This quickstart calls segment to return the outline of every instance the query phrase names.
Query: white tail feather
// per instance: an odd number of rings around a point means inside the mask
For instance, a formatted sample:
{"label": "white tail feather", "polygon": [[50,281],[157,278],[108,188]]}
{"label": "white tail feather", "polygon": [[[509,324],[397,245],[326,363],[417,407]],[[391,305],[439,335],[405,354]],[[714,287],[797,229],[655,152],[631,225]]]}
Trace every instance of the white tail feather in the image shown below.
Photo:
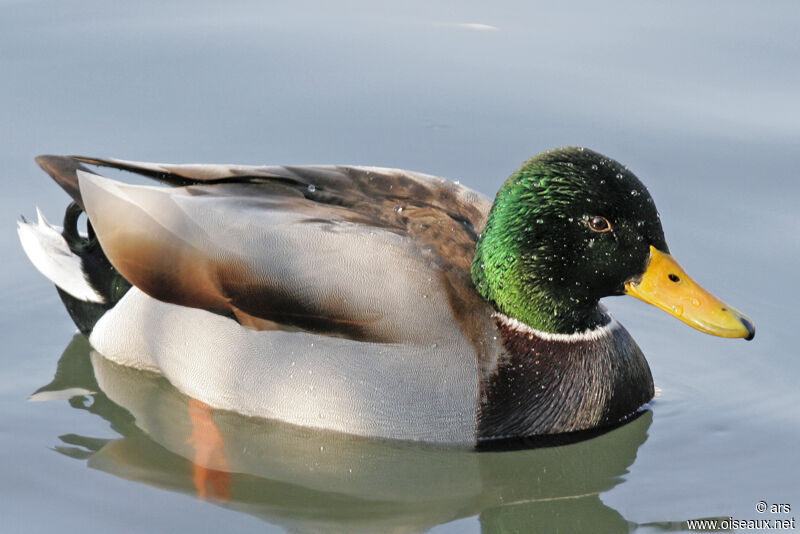
{"label": "white tail feather", "polygon": [[71,252],[66,241],[61,234],[61,229],[49,223],[37,207],[37,223],[18,221],[18,233],[23,249],[30,260],[39,271],[56,285],[77,299],[90,302],[103,303],[104,299],[88,282],[84,274],[80,257]]}

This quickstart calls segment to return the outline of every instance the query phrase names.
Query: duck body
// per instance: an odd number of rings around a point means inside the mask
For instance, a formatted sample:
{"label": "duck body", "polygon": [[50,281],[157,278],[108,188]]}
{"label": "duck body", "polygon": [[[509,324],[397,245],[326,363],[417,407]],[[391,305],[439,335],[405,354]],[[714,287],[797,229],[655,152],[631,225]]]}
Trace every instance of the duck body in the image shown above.
{"label": "duck body", "polygon": [[163,303],[134,288],[98,322],[89,339],[98,352],[117,363],[161,373],[181,391],[212,406],[248,415],[367,436],[437,442],[473,442],[477,440],[569,432],[619,422],[653,397],[653,383],[645,358],[625,329],[615,321],[595,339],[565,340],[540,339],[530,332],[514,328],[488,310],[484,327],[485,341],[476,346],[462,332],[445,332],[432,336],[423,344],[362,341],[298,331],[258,331],[244,328],[227,318],[203,310]]}
{"label": "duck body", "polygon": [[[439,442],[465,442],[577,431],[620,422],[653,398],[653,380],[645,358],[629,334],[590,293],[595,285],[589,279],[569,301],[582,311],[566,324],[544,321],[549,331],[537,329],[538,320],[562,309],[539,305],[540,316],[530,315],[524,305],[536,296],[503,300],[503,276],[514,269],[485,274],[481,251],[497,252],[483,232],[499,207],[486,197],[448,180],[396,169],[339,166],[257,167],[210,165],[170,165],[46,155],[37,161],[75,200],[62,229],[45,222],[19,224],[22,245],[38,269],[55,282],[70,314],[98,352],[116,363],[162,373],[180,391],[215,408],[307,426],[372,437]],[[129,186],[89,171],[87,164],[138,172],[168,186]],[[647,267],[649,242],[665,248],[659,222],[633,260],[635,275]],[[590,151],[571,149],[556,156],[588,166],[600,156]],[[78,236],[74,219],[82,208],[89,218],[89,236]],[[525,258],[531,249],[510,249],[507,260]],[[570,273],[579,261],[552,255]],[[611,177],[622,168],[606,159]],[[595,250],[588,241],[574,250]]]}

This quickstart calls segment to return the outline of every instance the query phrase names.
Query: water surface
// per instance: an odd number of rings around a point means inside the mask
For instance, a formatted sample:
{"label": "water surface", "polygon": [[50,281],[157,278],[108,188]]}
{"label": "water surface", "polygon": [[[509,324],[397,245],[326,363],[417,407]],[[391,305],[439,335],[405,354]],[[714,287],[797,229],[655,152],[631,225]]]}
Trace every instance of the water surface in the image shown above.
{"label": "water surface", "polygon": [[[514,3],[495,10],[482,3],[433,4],[413,1],[379,9],[368,2],[282,4],[189,2],[112,5],[104,2],[0,1],[0,178],[4,186],[0,240],[5,259],[0,287],[0,330],[5,346],[0,364],[0,517],[9,532],[165,532],[222,529],[227,532],[266,531],[603,532],[686,530],[685,520],[704,517],[767,518],[754,510],[758,500],[800,506],[796,444],[800,441],[800,361],[796,344],[800,236],[798,147],[800,143],[800,40],[796,30],[800,10],[792,2],[672,2],[667,5],[574,3],[560,7]],[[759,331],[751,343],[708,337],[633,299],[617,298],[605,302],[645,350],[660,392],[650,411],[626,426],[582,443],[514,452],[482,453],[370,441],[264,423],[223,413],[212,414],[228,447],[227,466],[211,455],[198,469],[191,433],[204,412],[160,378],[114,366],[97,357],[75,331],[53,288],[27,263],[17,242],[14,221],[38,204],[51,219],[59,220],[68,199],[31,161],[39,153],[74,153],[166,162],[337,163],[394,166],[448,176],[491,196],[509,173],[534,153],[559,145],[585,145],[626,163],[647,185],[659,207],[670,249],[694,278],[753,318]]]}

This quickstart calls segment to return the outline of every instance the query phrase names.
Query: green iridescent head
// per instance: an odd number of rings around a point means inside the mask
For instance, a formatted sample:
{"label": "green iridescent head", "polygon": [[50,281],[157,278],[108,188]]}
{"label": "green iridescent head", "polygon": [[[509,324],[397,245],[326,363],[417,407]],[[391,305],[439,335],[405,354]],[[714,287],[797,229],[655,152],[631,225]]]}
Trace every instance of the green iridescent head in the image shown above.
{"label": "green iridescent head", "polygon": [[615,161],[589,149],[567,147],[542,153],[523,164],[505,183],[498,193],[485,228],[478,243],[472,267],[472,278],[481,295],[503,313],[542,331],[558,333],[572,333],[595,327],[608,321],[599,305],[599,298],[625,293],[625,282],[642,274],[647,267],[651,245],[662,252],[668,252],[657,210],[648,191],[635,175]]}

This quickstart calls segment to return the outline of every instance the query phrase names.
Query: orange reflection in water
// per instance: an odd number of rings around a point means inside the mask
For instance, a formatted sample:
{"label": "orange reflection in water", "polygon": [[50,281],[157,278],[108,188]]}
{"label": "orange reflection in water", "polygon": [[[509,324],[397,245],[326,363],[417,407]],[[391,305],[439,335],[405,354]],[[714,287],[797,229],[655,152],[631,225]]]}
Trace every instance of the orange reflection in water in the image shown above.
{"label": "orange reflection in water", "polygon": [[221,501],[229,501],[231,497],[231,477],[228,468],[228,463],[223,450],[224,440],[217,426],[212,417],[211,409],[206,403],[190,398],[188,405],[189,415],[193,429],[188,441],[195,449],[195,455],[193,463],[193,480],[197,495],[200,499],[205,500],[211,499]]}

